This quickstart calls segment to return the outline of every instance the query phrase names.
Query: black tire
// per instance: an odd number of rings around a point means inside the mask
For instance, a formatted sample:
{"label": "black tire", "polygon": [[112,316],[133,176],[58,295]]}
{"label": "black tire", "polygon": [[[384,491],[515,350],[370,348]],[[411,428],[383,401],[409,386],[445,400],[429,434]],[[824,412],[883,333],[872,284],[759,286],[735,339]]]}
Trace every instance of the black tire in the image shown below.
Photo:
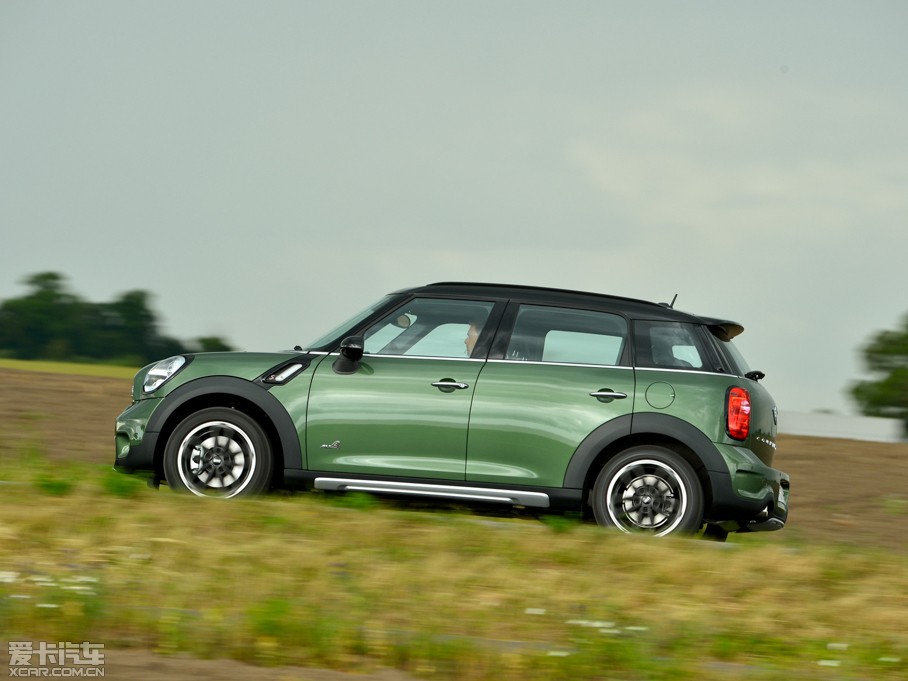
{"label": "black tire", "polygon": [[262,428],[256,421],[240,411],[228,408],[208,408],[191,414],[178,425],[168,439],[164,454],[164,469],[166,480],[172,489],[210,497],[227,498],[257,494],[266,490],[270,484],[273,467],[273,460],[270,443]]}
{"label": "black tire", "polygon": [[703,493],[698,477],[689,463],[674,451],[655,446],[637,446],[624,451],[607,462],[599,473],[593,488],[590,502],[597,524],[616,528],[626,533],[645,533],[661,536],[673,534],[693,534],[701,527],[703,512]]}

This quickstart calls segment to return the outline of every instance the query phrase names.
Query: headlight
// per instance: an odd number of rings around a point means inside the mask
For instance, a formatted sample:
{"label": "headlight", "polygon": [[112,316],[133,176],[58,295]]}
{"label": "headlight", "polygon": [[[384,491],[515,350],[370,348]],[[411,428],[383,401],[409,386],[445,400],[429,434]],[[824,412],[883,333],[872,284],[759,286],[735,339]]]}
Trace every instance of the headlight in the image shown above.
{"label": "headlight", "polygon": [[143,383],[143,392],[147,394],[155,391],[176,374],[186,363],[186,358],[182,356],[175,356],[156,363],[152,367],[147,373]]}

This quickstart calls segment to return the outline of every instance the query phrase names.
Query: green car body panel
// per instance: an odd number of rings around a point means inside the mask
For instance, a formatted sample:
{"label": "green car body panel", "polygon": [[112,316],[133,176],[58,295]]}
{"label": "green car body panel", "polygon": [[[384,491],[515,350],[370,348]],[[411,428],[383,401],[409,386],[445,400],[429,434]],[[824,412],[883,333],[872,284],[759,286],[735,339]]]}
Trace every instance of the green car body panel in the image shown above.
{"label": "green car body panel", "polygon": [[[698,317],[642,301],[549,289],[472,284],[439,284],[396,292],[307,350],[272,353],[204,353],[186,356],[182,366],[149,365],[136,373],[132,404],[117,418],[115,467],[124,472],[144,474],[157,483],[179,464],[200,482],[194,493],[227,496],[235,478],[255,473],[250,462],[262,455],[274,457],[274,475],[266,484],[413,494],[558,509],[591,509],[602,524],[657,530],[691,500],[690,508],[702,517],[686,519],[679,528],[702,522],[732,531],[771,530],[783,527],[788,513],[789,477],[773,467],[777,432],[775,404],[755,373],[748,375],[728,345],[741,326]],[[678,337],[682,330],[697,341],[671,341],[677,366],[657,366],[641,343]],[[730,391],[745,391],[748,426],[743,435],[729,426]],[[523,311],[538,331],[539,348],[560,344],[557,355],[518,356],[510,348],[532,346],[534,330],[519,326]],[[610,463],[639,450],[640,456],[604,481]],[[630,510],[638,498],[650,500],[653,491],[662,498],[642,514]],[[240,412],[252,418],[252,432],[233,424],[230,414]],[[597,336],[596,315],[603,317],[610,329]],[[602,489],[611,494],[607,502],[595,503]],[[166,370],[159,386],[151,380]],[[553,331],[543,328],[551,316]]]}

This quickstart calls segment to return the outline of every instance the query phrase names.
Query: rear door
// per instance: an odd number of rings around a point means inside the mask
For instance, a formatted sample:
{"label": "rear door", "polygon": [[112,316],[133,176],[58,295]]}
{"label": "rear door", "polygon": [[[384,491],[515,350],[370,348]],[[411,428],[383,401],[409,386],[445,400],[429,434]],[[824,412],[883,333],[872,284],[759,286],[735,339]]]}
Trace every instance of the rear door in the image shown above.
{"label": "rear door", "polygon": [[502,325],[506,338],[501,341],[502,356],[488,360],[482,371],[473,399],[467,455],[466,478],[473,481],[561,487],[567,466],[578,445],[594,429],[612,419],[631,413],[634,401],[635,382],[633,368],[624,365],[627,357],[628,323],[622,316],[599,311],[539,305],[511,303]]}

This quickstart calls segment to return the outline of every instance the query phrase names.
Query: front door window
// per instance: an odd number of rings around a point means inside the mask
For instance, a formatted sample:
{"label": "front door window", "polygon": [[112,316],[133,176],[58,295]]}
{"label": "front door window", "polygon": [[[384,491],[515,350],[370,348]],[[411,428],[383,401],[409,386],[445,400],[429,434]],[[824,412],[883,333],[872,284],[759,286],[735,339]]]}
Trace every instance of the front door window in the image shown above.
{"label": "front door window", "polygon": [[491,335],[491,329],[486,330],[486,323],[494,306],[490,301],[468,301],[444,299],[417,298],[396,309],[364,332],[366,354],[458,358],[475,357],[479,338],[487,331],[486,336]]}

